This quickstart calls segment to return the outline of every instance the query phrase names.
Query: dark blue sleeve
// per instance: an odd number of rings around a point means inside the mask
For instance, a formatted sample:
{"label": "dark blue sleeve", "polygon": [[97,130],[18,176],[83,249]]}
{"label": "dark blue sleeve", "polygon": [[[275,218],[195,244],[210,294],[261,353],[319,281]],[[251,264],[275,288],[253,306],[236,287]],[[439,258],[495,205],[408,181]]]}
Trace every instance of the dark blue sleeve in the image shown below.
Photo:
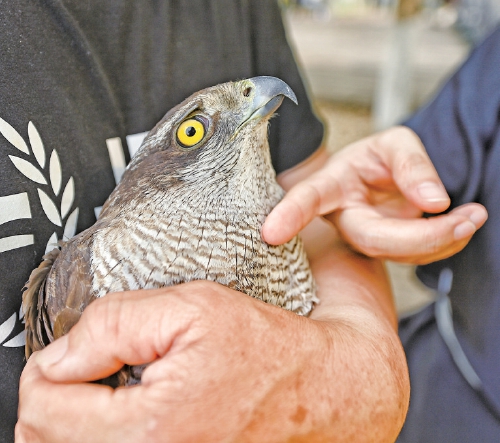
{"label": "dark blue sleeve", "polygon": [[[470,53],[470,57],[445,85],[432,102],[415,114],[407,123],[421,138],[435,166],[451,197],[453,206],[473,201],[483,204],[488,211],[488,219],[462,251],[444,260],[418,267],[417,274],[426,285],[436,288],[441,269],[448,268],[453,272],[453,282],[449,295],[455,336],[481,382],[481,391],[474,393],[460,373],[441,337],[432,306],[419,312],[400,327],[409,364],[412,387],[410,410],[402,435],[418,435],[418,441],[462,442],[469,441],[498,441],[499,421],[491,405],[497,405],[500,398],[499,355],[500,333],[500,179],[500,27]],[[477,438],[467,436],[466,416],[478,425],[483,435]],[[429,439],[421,435],[435,436]]]}
{"label": "dark blue sleeve", "polygon": [[469,57],[459,70],[454,74],[430,103],[421,109],[405,123],[419,135],[451,198],[451,208],[470,202],[477,202],[482,204],[488,209],[489,219],[485,226],[474,236],[470,244],[460,253],[450,258],[417,268],[417,275],[427,285],[435,288],[440,271],[445,267],[452,269],[455,275],[453,281],[457,281],[459,271],[467,283],[476,281],[471,274],[474,263],[490,263],[477,272],[486,281],[496,274],[500,265],[500,209],[500,123],[500,27],[482,43],[472,51]]}
{"label": "dark blue sleeve", "polygon": [[500,93],[500,28],[497,28],[483,43],[473,50],[469,58],[453,77],[448,81],[433,101],[419,111],[405,123],[420,136],[432,160],[452,199],[452,207],[468,202],[477,200],[488,152],[497,136],[499,125]]}

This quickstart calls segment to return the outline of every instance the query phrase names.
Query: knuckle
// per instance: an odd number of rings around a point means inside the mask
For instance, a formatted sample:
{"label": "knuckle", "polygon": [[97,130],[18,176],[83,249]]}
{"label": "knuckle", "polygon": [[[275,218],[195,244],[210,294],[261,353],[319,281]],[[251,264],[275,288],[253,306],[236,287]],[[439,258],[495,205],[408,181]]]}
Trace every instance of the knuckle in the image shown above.
{"label": "knuckle", "polygon": [[176,302],[179,312],[182,312],[185,317],[194,320],[200,320],[210,312],[221,298],[221,293],[224,288],[215,282],[203,280],[189,282],[189,283],[177,286],[177,293]]}
{"label": "knuckle", "polygon": [[120,325],[122,324],[123,310],[123,296],[120,292],[115,294],[110,294],[103,298],[94,301],[86,308],[79,323],[81,323],[88,338],[93,342],[101,341],[105,336],[107,340],[117,340],[120,335]]}
{"label": "knuckle", "polygon": [[289,210],[294,216],[289,218],[297,218],[300,222],[300,226],[301,228],[311,219],[321,211],[321,195],[315,184],[309,181],[305,181],[301,183],[293,190],[288,193],[289,198],[288,200]]}
{"label": "knuckle", "polygon": [[423,151],[425,150],[417,134],[410,128],[405,126],[399,125],[387,130],[381,132],[376,135],[376,144],[383,146],[393,146],[400,145],[402,142],[405,143],[411,144],[412,147],[416,147]]}
{"label": "knuckle", "polygon": [[[215,282],[206,280],[198,280],[186,284],[186,288],[188,292],[190,300],[194,302],[197,305],[208,307],[214,303],[221,298],[221,294],[224,292],[225,288],[219,284]],[[184,290],[182,296],[185,297]]]}
{"label": "knuckle", "polygon": [[431,165],[430,160],[422,153],[414,152],[409,154],[400,154],[398,164],[398,169],[402,176],[408,176],[412,179],[413,174],[424,171],[427,171]]}
{"label": "knuckle", "polygon": [[380,229],[374,228],[369,228],[365,229],[360,229],[353,238],[348,240],[358,251],[365,255],[369,257],[376,258],[383,258],[384,256],[381,248],[386,242],[387,238],[380,232]]}
{"label": "knuckle", "polygon": [[24,414],[22,414],[22,408],[20,412],[19,420],[15,427],[15,442],[20,443],[29,442],[36,443],[41,441],[35,433],[30,432],[29,428],[25,426],[23,422]]}
{"label": "knuckle", "polygon": [[421,251],[428,255],[433,255],[439,253],[446,246],[443,242],[444,238],[443,238],[442,234],[432,229],[428,229],[423,233],[422,244],[423,246]]}

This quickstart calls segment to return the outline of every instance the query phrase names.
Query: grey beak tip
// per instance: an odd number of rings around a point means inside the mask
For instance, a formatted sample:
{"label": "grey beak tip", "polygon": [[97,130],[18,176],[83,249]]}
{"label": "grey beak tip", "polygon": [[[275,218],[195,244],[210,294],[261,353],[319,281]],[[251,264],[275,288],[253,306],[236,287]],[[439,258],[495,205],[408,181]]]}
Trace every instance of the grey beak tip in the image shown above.
{"label": "grey beak tip", "polygon": [[282,95],[289,98],[291,100],[297,105],[298,103],[297,97],[289,85],[282,80],[276,77],[270,76],[259,76],[251,79],[254,84],[259,88],[260,92],[265,94],[271,97],[278,95]]}
{"label": "grey beak tip", "polygon": [[298,101],[296,96],[292,89],[291,88],[289,89],[290,95],[287,95],[288,98],[296,105],[298,105]]}

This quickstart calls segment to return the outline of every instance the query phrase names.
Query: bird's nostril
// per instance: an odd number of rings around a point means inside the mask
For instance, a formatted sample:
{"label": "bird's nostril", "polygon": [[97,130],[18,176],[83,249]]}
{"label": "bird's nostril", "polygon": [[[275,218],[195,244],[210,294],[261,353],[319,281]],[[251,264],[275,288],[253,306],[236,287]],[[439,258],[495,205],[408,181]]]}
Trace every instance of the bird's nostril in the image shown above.
{"label": "bird's nostril", "polygon": [[252,88],[251,87],[247,87],[243,92],[243,95],[246,97],[248,97],[250,94],[252,90]]}

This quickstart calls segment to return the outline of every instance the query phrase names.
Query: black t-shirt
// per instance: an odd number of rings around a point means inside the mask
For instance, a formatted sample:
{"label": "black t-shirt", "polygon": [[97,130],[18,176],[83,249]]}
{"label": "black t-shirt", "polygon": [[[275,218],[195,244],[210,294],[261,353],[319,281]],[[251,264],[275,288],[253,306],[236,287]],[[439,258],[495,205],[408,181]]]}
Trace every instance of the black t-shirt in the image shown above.
{"label": "black t-shirt", "polygon": [[421,138],[451,198],[452,207],[475,201],[483,204],[488,210],[489,218],[485,225],[477,232],[464,250],[452,257],[420,268],[417,273],[427,285],[435,287],[441,270],[448,267],[453,273],[453,283],[450,294],[454,328],[459,343],[469,363],[480,380],[480,389],[474,389],[464,376],[464,364],[457,365],[437,328],[433,306],[402,322],[400,332],[408,358],[412,388],[409,414],[399,441],[404,442],[437,441],[445,443],[478,442],[500,442],[500,108],[500,27],[474,50],[461,68],[446,84],[434,100],[412,117],[407,123]]}
{"label": "black t-shirt", "polygon": [[275,1],[199,0],[128,1],[110,0],[0,1],[0,260],[2,275],[0,279],[0,442],[12,441],[16,418],[18,379],[24,363],[21,289],[33,268],[37,266],[48,245],[82,230],[95,222],[95,209],[101,206],[113,188],[130,156],[126,136],[149,130],[172,107],[197,90],[222,82],[260,75],[276,76],[287,82],[298,96],[299,107],[285,101],[279,111],[280,117],[272,120],[270,138],[273,162],[278,173],[306,159],[321,143],[323,127],[314,115],[285,37],[279,9]]}

